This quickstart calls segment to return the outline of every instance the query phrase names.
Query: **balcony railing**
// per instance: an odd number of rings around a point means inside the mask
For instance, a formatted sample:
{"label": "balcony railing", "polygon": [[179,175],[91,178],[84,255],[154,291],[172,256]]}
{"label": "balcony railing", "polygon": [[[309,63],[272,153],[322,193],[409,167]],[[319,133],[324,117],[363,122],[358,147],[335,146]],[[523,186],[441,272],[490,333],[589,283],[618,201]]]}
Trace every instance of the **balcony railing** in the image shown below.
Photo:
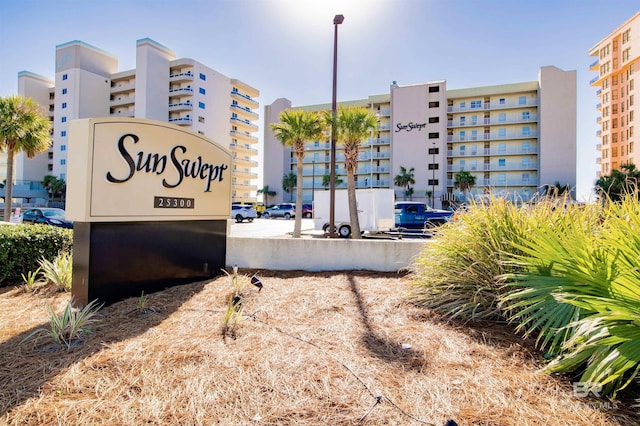
{"label": "balcony railing", "polygon": [[538,170],[538,162],[532,162],[526,163],[518,162],[510,162],[500,166],[498,163],[480,164],[475,165],[471,164],[465,164],[464,166],[459,164],[447,165],[447,172],[458,172],[466,170],[467,171],[497,171],[520,170]]}
{"label": "balcony railing", "polygon": [[136,96],[132,95],[123,98],[111,100],[110,103],[110,107],[115,107],[124,105],[133,104],[135,103],[135,97]]}
{"label": "balcony railing", "polygon": [[185,81],[192,81],[194,80],[194,76],[190,71],[188,72],[172,74],[169,77],[169,78],[171,82]]}
{"label": "balcony railing", "polygon": [[252,123],[248,120],[246,119],[242,119],[234,117],[229,118],[233,124],[238,124],[242,126],[244,126],[253,130],[253,131],[257,131],[258,130],[258,126]]}
{"label": "balcony railing", "polygon": [[532,98],[527,100],[525,104],[518,101],[507,102],[503,103],[495,102],[487,102],[481,105],[481,107],[473,107],[473,109],[470,105],[464,107],[460,107],[459,105],[447,106],[447,112],[475,112],[488,110],[492,110],[530,107],[534,106],[538,106],[538,98]]}
{"label": "balcony railing", "polygon": [[180,125],[191,125],[192,123],[192,118],[188,117],[180,117],[178,118],[170,118],[168,121],[168,122]]}
{"label": "balcony railing", "polygon": [[249,132],[236,130],[230,130],[231,137],[232,136],[242,138],[246,140],[250,140],[253,142],[258,142],[258,138],[252,135]]}
{"label": "balcony railing", "polygon": [[522,147],[522,146],[506,147],[503,150],[498,147],[486,149],[468,150],[462,150],[458,149],[452,150],[447,150],[447,156],[452,157],[463,157],[486,156],[513,155],[518,155],[537,154],[538,150],[537,146]]}
{"label": "balcony railing", "polygon": [[597,76],[595,77],[589,81],[589,85],[592,85],[599,80],[599,78],[601,77]]}
{"label": "balcony railing", "polygon": [[250,96],[242,93],[241,92],[232,90],[231,93],[232,96],[243,99],[247,101],[257,107],[259,103]]}
{"label": "balcony railing", "polygon": [[[538,182],[537,178],[523,179],[519,178],[505,179],[499,179],[496,178],[492,179],[476,179],[476,186],[485,186],[497,188],[512,187],[532,186],[536,187],[538,186]],[[447,179],[447,186],[450,187],[454,186],[454,179]]]}
{"label": "balcony railing", "polygon": [[178,88],[170,89],[169,92],[171,95],[186,94],[191,94],[193,93],[193,89],[189,87],[186,87],[182,88]]}
{"label": "balcony railing", "polygon": [[502,121],[496,118],[492,120],[491,118],[484,118],[477,120],[463,120],[465,121],[457,120],[447,120],[447,127],[468,127],[490,125],[510,124],[519,123],[537,122],[538,118],[537,114],[532,114],[528,117],[509,117]]}
{"label": "balcony railing", "polygon": [[501,140],[529,138],[537,138],[538,134],[535,130],[527,132],[508,132],[504,134],[496,133],[495,132],[489,133],[482,133],[475,136],[471,135],[447,135],[447,142],[464,142],[469,141],[492,140]]}
{"label": "balcony railing", "polygon": [[254,119],[258,119],[258,114],[251,110],[250,108],[237,105],[231,105],[231,109],[234,110],[239,110],[240,114],[244,114]]}
{"label": "balcony railing", "polygon": [[170,103],[169,106],[169,111],[180,111],[193,110],[193,106],[194,105],[189,102],[184,102],[180,103]]}

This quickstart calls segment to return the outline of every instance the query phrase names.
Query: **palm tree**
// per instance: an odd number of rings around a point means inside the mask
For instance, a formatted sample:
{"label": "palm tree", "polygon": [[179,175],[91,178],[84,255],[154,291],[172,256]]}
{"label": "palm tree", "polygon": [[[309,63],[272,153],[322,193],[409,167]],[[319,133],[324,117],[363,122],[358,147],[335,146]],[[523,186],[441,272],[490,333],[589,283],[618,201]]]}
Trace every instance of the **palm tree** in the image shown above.
{"label": "palm tree", "polygon": [[294,172],[290,172],[284,175],[283,174],[282,184],[283,190],[289,194],[290,196],[290,201],[292,201],[292,197],[293,189],[296,189],[297,180],[297,176]]}
{"label": "palm tree", "polygon": [[46,175],[43,179],[42,184],[44,188],[48,191],[52,199],[50,201],[55,200],[56,196],[60,195],[60,199],[63,199],[66,191],[66,183],[64,179],[60,179],[52,175]]}
{"label": "palm tree", "polygon": [[561,185],[560,181],[556,181],[553,185],[548,184],[542,185],[543,194],[548,196],[555,197],[561,197],[566,194],[570,194],[571,188],[570,184]]}
{"label": "palm tree", "polygon": [[411,201],[414,189],[410,186],[415,184],[415,172],[414,168],[407,169],[403,166],[400,166],[400,173],[394,177],[394,184],[399,187],[406,188],[404,192],[404,200],[407,200],[407,195]]}
{"label": "palm tree", "polygon": [[51,143],[51,124],[47,116],[41,113],[40,108],[36,102],[29,98],[22,97],[17,94],[5,97],[0,97],[0,151],[7,151],[7,163],[5,197],[4,221],[10,221],[13,186],[13,172],[14,154],[21,152],[25,152],[28,158],[32,158],[38,153],[46,151]]}
{"label": "palm tree", "polygon": [[[347,189],[351,230],[351,239],[361,239],[361,234],[359,224],[355,186],[355,174],[358,164],[358,155],[360,144],[371,135],[371,132],[378,126],[378,117],[366,108],[360,107],[340,108],[335,118],[336,120],[335,125],[337,141],[342,143],[345,157],[344,163],[347,174]],[[325,111],[325,120],[328,125],[331,125],[333,121],[333,115],[331,111]]]}
{"label": "palm tree", "polygon": [[465,200],[467,197],[467,192],[470,192],[472,188],[476,182],[476,177],[467,171],[462,171],[455,174],[454,179],[454,187],[459,189],[463,192]]}
{"label": "palm tree", "polygon": [[[329,189],[330,183],[330,175],[328,174],[324,174],[322,180],[322,185],[325,189],[325,190]],[[335,180],[335,184],[336,186],[340,185],[345,181],[338,176],[336,176]]]}
{"label": "palm tree", "polygon": [[620,201],[629,193],[638,195],[638,185],[640,181],[640,172],[633,163],[620,165],[620,170],[613,170],[611,175],[602,176],[596,181],[595,190],[598,195],[601,199],[607,198],[612,201],[616,202]]}
{"label": "palm tree", "polygon": [[[298,110],[285,110],[280,113],[280,123],[270,124],[276,138],[280,140],[282,144],[291,148],[295,153],[297,162],[296,165],[296,174],[297,178],[296,187],[296,212],[302,212],[303,185],[303,160],[305,152],[305,142],[317,140],[323,137],[326,129],[326,125],[317,112]],[[299,238],[301,234],[301,214],[296,214],[293,235],[294,238]]]}
{"label": "palm tree", "polygon": [[265,207],[268,207],[268,197],[274,196],[276,195],[276,191],[271,190],[268,185],[265,185],[265,186],[257,191],[257,194],[262,194]]}

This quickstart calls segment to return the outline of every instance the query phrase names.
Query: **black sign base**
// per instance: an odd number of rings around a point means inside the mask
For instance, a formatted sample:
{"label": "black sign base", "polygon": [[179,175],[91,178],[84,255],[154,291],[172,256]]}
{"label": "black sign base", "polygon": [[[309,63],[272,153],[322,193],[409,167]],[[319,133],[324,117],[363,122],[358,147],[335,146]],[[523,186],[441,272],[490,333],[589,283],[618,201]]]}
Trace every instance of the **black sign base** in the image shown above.
{"label": "black sign base", "polygon": [[225,266],[227,220],[205,221],[107,222],[74,222],[72,294],[75,306],[82,307],[96,299],[101,303],[110,304],[123,299],[163,290],[171,286],[204,280],[219,275]]}

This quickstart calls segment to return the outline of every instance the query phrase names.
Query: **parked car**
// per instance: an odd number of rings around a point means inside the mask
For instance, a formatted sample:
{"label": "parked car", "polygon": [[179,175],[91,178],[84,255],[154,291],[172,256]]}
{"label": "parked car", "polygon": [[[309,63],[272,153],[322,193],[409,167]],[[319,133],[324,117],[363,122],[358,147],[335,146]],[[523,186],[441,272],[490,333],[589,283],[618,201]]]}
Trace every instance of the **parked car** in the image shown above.
{"label": "parked car", "polygon": [[289,203],[282,203],[273,206],[264,210],[261,217],[265,219],[281,217],[287,220],[295,216],[295,204]]}
{"label": "parked car", "polygon": [[441,225],[452,219],[454,211],[434,209],[422,202],[397,202],[394,204],[395,228],[422,229]]}
{"label": "parked car", "polygon": [[312,204],[309,204],[305,203],[303,204],[302,205],[302,217],[305,218],[312,218],[313,216],[313,208]]}
{"label": "parked car", "polygon": [[22,214],[22,222],[24,223],[41,224],[54,226],[63,228],[72,229],[73,227],[73,222],[69,220],[65,219],[65,212],[63,209],[55,208],[33,208],[24,211]]}
{"label": "parked car", "polygon": [[258,216],[256,210],[250,205],[232,204],[231,214],[231,218],[236,220],[237,223],[241,223],[245,220],[251,222]]}

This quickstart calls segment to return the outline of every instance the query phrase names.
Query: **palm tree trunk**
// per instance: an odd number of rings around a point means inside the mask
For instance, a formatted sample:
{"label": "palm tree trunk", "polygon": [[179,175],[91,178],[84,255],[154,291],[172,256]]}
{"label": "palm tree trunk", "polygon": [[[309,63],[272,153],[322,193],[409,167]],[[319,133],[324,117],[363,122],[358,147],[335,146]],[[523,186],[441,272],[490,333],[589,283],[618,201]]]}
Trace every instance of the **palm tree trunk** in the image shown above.
{"label": "palm tree trunk", "polygon": [[303,155],[297,155],[296,174],[297,174],[296,181],[296,194],[294,226],[293,238],[300,238],[301,234],[302,205],[303,189]]}
{"label": "palm tree trunk", "polygon": [[349,213],[351,229],[351,239],[360,239],[361,237],[357,207],[356,193],[355,186],[355,175],[354,170],[347,166],[347,188],[349,209]]}
{"label": "palm tree trunk", "polygon": [[11,215],[12,211],[12,204],[13,182],[13,168],[14,152],[9,146],[7,149],[7,160],[6,179],[5,190],[4,211],[3,220],[6,222],[10,222]]}

